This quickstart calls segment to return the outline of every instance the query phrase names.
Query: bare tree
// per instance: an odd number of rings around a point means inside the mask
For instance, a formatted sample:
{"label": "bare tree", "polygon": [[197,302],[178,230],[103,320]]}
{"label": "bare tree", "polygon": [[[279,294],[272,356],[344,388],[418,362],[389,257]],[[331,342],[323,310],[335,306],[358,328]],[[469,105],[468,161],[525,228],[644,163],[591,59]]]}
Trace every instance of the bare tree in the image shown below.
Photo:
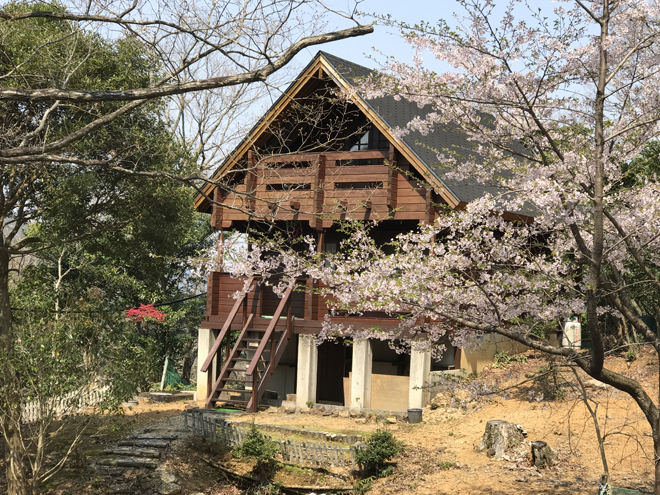
{"label": "bare tree", "polygon": [[[0,120],[0,331],[1,366],[4,382],[0,388],[0,404],[9,494],[27,494],[38,492],[38,477],[31,473],[21,434],[21,406],[23,399],[19,378],[11,364],[16,351],[13,319],[9,296],[10,260],[47,247],[39,237],[23,236],[25,228],[49,211],[51,221],[66,222],[69,234],[63,242],[79,240],[103,229],[119,229],[122,225],[105,223],[104,211],[122,191],[111,186],[87,198],[84,209],[71,218],[58,218],[51,187],[67,178],[115,173],[186,181],[201,190],[205,174],[147,169],[141,165],[151,151],[143,146],[145,139],[134,132],[162,97],[184,98],[183,105],[189,104],[191,96],[200,110],[219,113],[216,121],[231,115],[239,98],[251,92],[250,84],[263,83],[282,69],[302,50],[313,45],[370,33],[374,28],[360,25],[351,12],[329,11],[315,0],[272,0],[268,2],[227,0],[189,3],[181,0],[166,3],[113,1],[99,2],[92,1],[66,4],[27,3],[5,4],[0,10],[0,99],[3,111]],[[102,82],[89,78],[87,72],[102,65],[101,55],[112,50],[120,45],[113,69]],[[218,138],[210,147],[214,126],[201,131],[196,152],[209,164],[208,153],[228,136]],[[236,88],[225,103],[230,107],[208,111],[208,105],[217,105],[213,95],[221,88]],[[352,27],[335,30],[330,25],[336,23],[350,23]],[[24,50],[15,49],[18,39],[23,45]],[[46,37],[42,27],[51,26]]]}

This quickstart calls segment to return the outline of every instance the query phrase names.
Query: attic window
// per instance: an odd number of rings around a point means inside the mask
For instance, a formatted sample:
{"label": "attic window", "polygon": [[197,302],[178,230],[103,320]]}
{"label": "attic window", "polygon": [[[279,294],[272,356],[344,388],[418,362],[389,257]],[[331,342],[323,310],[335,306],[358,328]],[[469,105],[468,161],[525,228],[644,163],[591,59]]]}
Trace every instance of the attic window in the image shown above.
{"label": "attic window", "polygon": [[368,150],[369,148],[369,136],[370,132],[368,131],[365,133],[351,146],[350,151],[355,151]]}

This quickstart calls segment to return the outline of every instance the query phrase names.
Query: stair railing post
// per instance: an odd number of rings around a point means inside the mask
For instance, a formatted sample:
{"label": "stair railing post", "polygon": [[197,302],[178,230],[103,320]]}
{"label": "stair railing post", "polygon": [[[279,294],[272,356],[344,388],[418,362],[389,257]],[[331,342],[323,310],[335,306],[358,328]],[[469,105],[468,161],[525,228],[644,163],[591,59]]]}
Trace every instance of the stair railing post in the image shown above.
{"label": "stair railing post", "polygon": [[253,410],[248,412],[256,413],[258,409],[258,384],[257,377],[258,373],[256,369],[255,370],[252,376],[252,407],[250,408]]}
{"label": "stair railing post", "polygon": [[292,327],[291,323],[292,317],[292,293],[289,298],[287,304],[286,330],[287,334],[287,338],[291,338],[291,333]]}

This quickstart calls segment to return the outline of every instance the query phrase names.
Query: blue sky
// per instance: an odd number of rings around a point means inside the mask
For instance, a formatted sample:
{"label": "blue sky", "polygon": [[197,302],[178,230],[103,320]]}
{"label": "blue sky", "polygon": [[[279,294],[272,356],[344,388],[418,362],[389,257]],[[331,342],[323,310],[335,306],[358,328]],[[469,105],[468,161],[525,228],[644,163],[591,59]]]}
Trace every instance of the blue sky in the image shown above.
{"label": "blue sky", "polygon": [[[377,25],[372,34],[356,38],[343,40],[307,49],[297,57],[296,63],[304,66],[320,49],[365,66],[375,68],[378,60],[383,60],[383,56],[375,51],[379,50],[386,55],[391,55],[402,61],[411,62],[413,53],[411,49],[393,28]],[[413,24],[423,20],[434,22],[442,16],[450,17],[453,9],[457,4],[451,1],[422,1],[364,0],[357,9],[361,12],[380,14],[384,15],[389,14],[395,19]],[[333,7],[347,9],[348,2],[335,1],[328,4]],[[369,17],[362,17],[360,22],[367,23],[372,22]],[[346,23],[342,27],[348,27]],[[433,15],[429,16],[431,10]]]}

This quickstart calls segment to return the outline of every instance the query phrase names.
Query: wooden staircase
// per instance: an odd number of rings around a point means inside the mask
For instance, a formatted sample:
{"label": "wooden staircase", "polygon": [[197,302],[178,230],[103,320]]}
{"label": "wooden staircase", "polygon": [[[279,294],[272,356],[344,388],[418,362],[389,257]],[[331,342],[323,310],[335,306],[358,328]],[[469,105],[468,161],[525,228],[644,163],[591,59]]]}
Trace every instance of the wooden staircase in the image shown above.
{"label": "wooden staircase", "polygon": [[[291,284],[285,292],[266,330],[255,327],[255,314],[247,314],[247,297],[243,296],[237,300],[201,369],[209,377],[206,407],[211,408],[219,401],[243,404],[248,412],[257,412],[257,407],[293,333],[293,318],[291,312],[291,296],[295,284]],[[230,326],[243,305],[243,327],[233,348],[226,355],[222,370],[215,381],[208,371],[215,356],[221,357],[218,351],[226,336],[228,347],[230,336]],[[285,321],[279,321],[283,313],[286,314]],[[249,285],[254,281],[250,278]]]}

